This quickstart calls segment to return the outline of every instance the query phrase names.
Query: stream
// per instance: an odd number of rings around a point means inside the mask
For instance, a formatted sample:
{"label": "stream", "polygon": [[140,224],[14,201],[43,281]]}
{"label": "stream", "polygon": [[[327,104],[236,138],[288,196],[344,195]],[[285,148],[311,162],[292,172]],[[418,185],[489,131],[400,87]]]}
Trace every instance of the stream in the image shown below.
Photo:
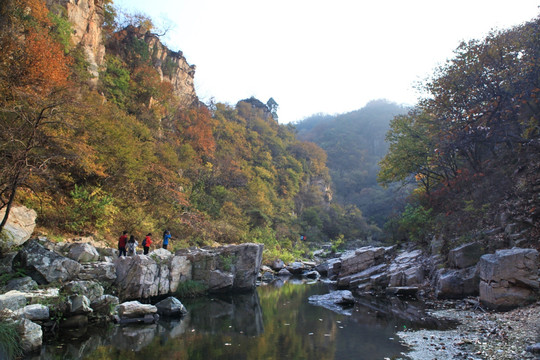
{"label": "stream", "polygon": [[374,299],[362,298],[358,304],[351,308],[331,307],[327,308],[310,304],[308,296],[327,293],[329,289],[327,284],[319,282],[311,284],[292,280],[286,282],[280,281],[258,287],[256,291],[246,294],[207,297],[183,301],[189,313],[180,320],[162,319],[158,324],[146,325],[118,325],[94,326],[82,331],[62,333],[58,338],[45,341],[40,354],[25,358],[34,360],[65,359],[107,360],[202,359],[206,360],[219,359],[251,360],[256,359],[333,359],[337,360],[354,359],[379,359],[400,357],[407,350],[396,335],[397,331],[414,328],[440,328],[445,325],[424,315],[419,304],[403,301],[396,298],[384,299]]}

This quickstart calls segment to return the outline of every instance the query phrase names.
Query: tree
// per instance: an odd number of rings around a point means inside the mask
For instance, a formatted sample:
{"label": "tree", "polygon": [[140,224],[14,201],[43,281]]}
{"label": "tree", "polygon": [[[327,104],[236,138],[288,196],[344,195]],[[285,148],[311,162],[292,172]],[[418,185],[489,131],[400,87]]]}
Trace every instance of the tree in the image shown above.
{"label": "tree", "polygon": [[[46,169],[53,158],[62,154],[54,154],[56,130],[63,125],[63,115],[62,106],[68,102],[66,95],[62,90],[68,85],[69,67],[70,62],[65,55],[62,47],[49,33],[51,26],[48,16],[48,11],[43,2],[36,0],[7,0],[0,5],[1,24],[0,33],[0,46],[2,50],[0,57],[0,208],[6,208],[5,216],[0,223],[1,232],[9,216],[18,188],[22,186],[32,186],[28,182],[32,174]],[[26,14],[19,9],[29,9]]]}

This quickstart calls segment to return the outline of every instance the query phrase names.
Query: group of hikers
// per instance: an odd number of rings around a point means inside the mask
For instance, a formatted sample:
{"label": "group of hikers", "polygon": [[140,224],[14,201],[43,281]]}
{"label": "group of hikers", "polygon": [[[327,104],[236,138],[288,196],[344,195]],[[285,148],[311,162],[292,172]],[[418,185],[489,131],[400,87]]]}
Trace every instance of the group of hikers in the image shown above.
{"label": "group of hikers", "polygon": [[[134,235],[129,236],[128,240],[128,231],[123,231],[123,232],[118,241],[119,256],[132,256],[137,254],[136,250],[138,243]],[[152,244],[152,234],[148,233],[142,242],[143,252],[144,255],[147,255]],[[168,247],[171,235],[169,230],[165,230],[163,234],[163,239],[162,246],[165,250]]]}

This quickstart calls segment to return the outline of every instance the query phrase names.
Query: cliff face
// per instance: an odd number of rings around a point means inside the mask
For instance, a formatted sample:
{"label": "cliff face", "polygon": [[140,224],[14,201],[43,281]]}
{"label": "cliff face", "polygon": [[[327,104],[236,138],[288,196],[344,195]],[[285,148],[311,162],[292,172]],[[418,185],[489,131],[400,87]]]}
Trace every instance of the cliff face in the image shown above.
{"label": "cliff face", "polygon": [[126,58],[133,56],[132,49],[136,48],[141,49],[136,43],[145,42],[148,52],[141,50],[142,56],[147,56],[152,65],[158,72],[162,81],[167,81],[172,84],[174,93],[180,100],[181,106],[188,106],[198,101],[194,85],[195,65],[189,65],[182,52],[176,52],[169,49],[162,43],[157,35],[133,26],[129,26],[114,34],[107,44],[107,50],[121,57]]}
{"label": "cliff face", "polygon": [[105,48],[103,42],[102,27],[104,13],[103,10],[103,0],[47,0],[47,6],[54,12],[56,7],[60,6],[66,10],[67,19],[72,24],[72,35],[71,39],[74,45],[80,45],[85,53],[89,65],[88,70],[93,76],[91,84],[96,86],[99,76],[99,68],[104,64]]}
{"label": "cliff face", "polygon": [[158,71],[162,80],[169,81],[173,86],[174,92],[180,99],[182,105],[189,105],[199,100],[195,91],[194,82],[194,78],[196,66],[188,64],[182,52],[174,52],[164,46],[156,35],[147,32],[144,37],[145,42],[147,43],[152,54],[152,61],[154,66]]}
{"label": "cliff face", "polygon": [[162,81],[168,81],[172,84],[175,94],[180,100],[181,105],[188,106],[198,101],[194,85],[195,65],[189,65],[182,53],[172,51],[162,44],[157,35],[147,32],[143,32],[137,28],[130,26],[116,33],[106,48],[102,28],[104,16],[103,0],[46,0],[50,10],[64,13],[71,24],[73,32],[71,38],[73,45],[82,47],[89,65],[88,70],[93,76],[90,83],[95,86],[99,80],[99,72],[103,66],[106,53],[110,51],[117,53],[128,52],[127,44],[137,40],[142,40],[147,44],[151,59],[151,63],[158,72]]}

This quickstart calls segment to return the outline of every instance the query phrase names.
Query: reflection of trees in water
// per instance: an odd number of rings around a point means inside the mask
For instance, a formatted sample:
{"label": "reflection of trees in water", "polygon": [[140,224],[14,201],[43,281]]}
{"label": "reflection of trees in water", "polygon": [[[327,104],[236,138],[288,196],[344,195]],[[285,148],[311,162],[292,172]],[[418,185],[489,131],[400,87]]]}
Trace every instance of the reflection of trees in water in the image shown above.
{"label": "reflection of trees in water", "polygon": [[189,310],[192,326],[200,332],[204,332],[220,334],[243,334],[249,336],[261,335],[264,331],[264,326],[262,318],[262,312],[257,292],[234,295],[222,295],[213,297],[209,300],[205,298],[191,303],[185,303]]}
{"label": "reflection of trees in water", "polygon": [[[189,312],[185,318],[173,320],[162,319],[157,325],[123,326],[111,326],[96,329],[77,342],[69,338],[69,344],[58,350],[55,346],[45,346],[41,359],[61,358],[93,360],[192,359],[248,360],[255,359],[322,359],[380,358],[397,356],[406,349],[393,339],[397,330],[401,330],[405,324],[408,328],[418,320],[427,318],[420,307],[394,298],[385,300],[361,298],[349,317],[309,303],[308,296],[327,293],[328,287],[320,283],[313,285],[285,283],[280,287],[262,286],[252,293],[230,296],[218,296],[187,301],[183,302]],[[423,326],[431,326],[428,320],[422,320]]]}

